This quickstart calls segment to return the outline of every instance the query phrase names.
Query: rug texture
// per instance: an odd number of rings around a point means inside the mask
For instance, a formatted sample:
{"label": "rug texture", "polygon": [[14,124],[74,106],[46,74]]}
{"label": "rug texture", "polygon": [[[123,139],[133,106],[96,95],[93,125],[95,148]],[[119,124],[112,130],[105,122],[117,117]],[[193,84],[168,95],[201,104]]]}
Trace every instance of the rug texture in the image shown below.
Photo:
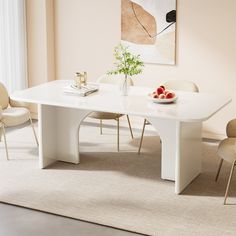
{"label": "rug texture", "polygon": [[[170,181],[165,181],[160,178],[161,146],[159,137],[150,134],[145,136],[141,155],[137,154],[140,132],[134,132],[135,137],[132,141],[127,128],[121,129],[120,153],[116,152],[116,130],[108,127],[103,130],[104,134],[100,136],[98,127],[90,126],[86,123],[81,127],[80,139],[81,163],[76,165],[60,162],[55,163],[49,168],[42,170],[38,168],[37,150],[30,127],[22,127],[16,130],[8,130],[7,135],[11,161],[6,161],[3,142],[0,143],[0,201],[43,211],[92,222],[150,235],[199,235],[209,236],[222,235],[236,235],[236,205],[223,205],[223,197],[230,169],[229,164],[224,164],[218,182],[214,181],[219,159],[216,154],[217,143],[211,142],[203,142],[203,170],[201,175],[195,179],[181,195],[174,194],[174,183]],[[229,203],[236,204],[236,175],[231,186]]]}

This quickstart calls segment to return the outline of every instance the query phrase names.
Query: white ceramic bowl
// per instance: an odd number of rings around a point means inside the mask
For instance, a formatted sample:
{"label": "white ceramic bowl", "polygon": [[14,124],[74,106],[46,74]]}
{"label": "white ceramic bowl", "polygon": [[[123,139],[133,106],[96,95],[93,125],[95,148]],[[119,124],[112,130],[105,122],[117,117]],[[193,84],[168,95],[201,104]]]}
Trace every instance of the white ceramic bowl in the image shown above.
{"label": "white ceramic bowl", "polygon": [[155,103],[157,103],[166,104],[175,102],[178,98],[178,97],[175,93],[175,97],[171,98],[166,99],[168,98],[163,99],[155,98],[152,97],[152,94],[150,94],[149,93],[148,98]]}

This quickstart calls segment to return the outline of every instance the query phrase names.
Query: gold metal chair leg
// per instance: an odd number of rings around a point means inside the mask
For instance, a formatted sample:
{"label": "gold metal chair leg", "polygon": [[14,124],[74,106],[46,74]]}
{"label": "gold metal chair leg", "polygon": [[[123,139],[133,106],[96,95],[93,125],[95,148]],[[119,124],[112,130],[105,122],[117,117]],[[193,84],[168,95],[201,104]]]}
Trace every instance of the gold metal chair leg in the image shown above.
{"label": "gold metal chair leg", "polygon": [[128,123],[130,131],[130,132],[132,139],[134,138],[133,134],[130,120],[128,114],[127,117]]}
{"label": "gold metal chair leg", "polygon": [[142,144],[143,140],[144,133],[146,124],[146,119],[144,119],[143,127],[142,131],[141,138],[139,146],[138,154],[140,154]]}
{"label": "gold metal chair leg", "polygon": [[231,168],[230,175],[228,181],[226,190],[224,200],[224,205],[226,205],[226,201],[228,196],[228,193],[230,185],[232,178],[235,165],[236,161],[234,161]]}
{"label": "gold metal chair leg", "polygon": [[34,136],[37,144],[38,147],[39,145],[38,139],[34,128],[34,127],[31,116],[29,116],[30,121],[32,129],[33,129]]}
{"label": "gold metal chair leg", "polygon": [[102,136],[102,119],[100,119],[100,133]]}
{"label": "gold metal chair leg", "polygon": [[120,131],[119,122],[119,118],[115,119],[117,120],[117,150],[119,153],[119,129]]}
{"label": "gold metal chair leg", "polygon": [[221,159],[219,165],[217,173],[215,178],[215,182],[217,182],[220,172],[222,166],[223,160],[224,159]]}
{"label": "gold metal chair leg", "polygon": [[9,160],[8,149],[6,138],[6,136],[4,124],[2,126],[2,130],[4,139],[5,147],[7,160]]}

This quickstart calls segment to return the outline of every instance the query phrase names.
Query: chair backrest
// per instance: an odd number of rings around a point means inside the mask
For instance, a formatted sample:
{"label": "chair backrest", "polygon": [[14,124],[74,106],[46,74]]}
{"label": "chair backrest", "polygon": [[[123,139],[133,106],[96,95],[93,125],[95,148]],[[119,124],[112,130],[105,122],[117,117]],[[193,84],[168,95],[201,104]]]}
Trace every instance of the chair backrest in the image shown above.
{"label": "chair backrest", "polygon": [[[97,81],[99,83],[117,84],[120,84],[123,78],[124,81],[124,75],[103,75],[99,77]],[[133,86],[134,84],[131,78],[128,78],[128,85]]]}
{"label": "chair backrest", "polygon": [[162,85],[164,85],[166,89],[175,90],[185,91],[194,92],[199,92],[199,90],[196,84],[190,81],[182,80],[170,80],[172,81],[167,81],[167,82]]}
{"label": "chair backrest", "polygon": [[0,107],[1,105],[2,109],[6,109],[8,107],[9,103],[9,96],[7,90],[3,84],[1,82],[0,85]]}
{"label": "chair backrest", "polygon": [[236,119],[232,119],[234,120],[230,120],[227,125],[226,128],[226,133],[229,138],[236,138]]}
{"label": "chair backrest", "polygon": [[236,142],[234,145],[234,148],[233,148],[236,155]]}

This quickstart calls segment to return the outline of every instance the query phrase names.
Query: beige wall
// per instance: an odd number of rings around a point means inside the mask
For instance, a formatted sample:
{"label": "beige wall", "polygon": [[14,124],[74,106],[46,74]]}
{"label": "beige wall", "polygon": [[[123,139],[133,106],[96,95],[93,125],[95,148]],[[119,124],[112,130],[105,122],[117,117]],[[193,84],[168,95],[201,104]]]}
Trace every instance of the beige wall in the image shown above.
{"label": "beige wall", "polygon": [[[230,119],[236,117],[236,94],[234,91],[236,87],[236,28],[233,23],[236,22],[236,13],[235,15],[236,4],[236,0],[178,0],[177,8],[178,12],[177,33],[177,62],[176,66],[159,65],[146,65],[144,73],[135,80],[137,85],[150,86],[154,87],[167,80],[174,79],[178,80],[183,79],[191,80],[198,84],[202,92],[209,92],[229,95],[233,98],[233,102],[226,108],[221,111],[215,116],[205,123],[204,130],[211,133],[224,134],[225,126],[226,122]],[[56,69],[55,71],[57,79],[72,79],[75,71],[80,70],[86,70],[90,80],[94,80],[100,75],[106,72],[112,65],[112,52],[113,48],[120,40],[120,0],[54,0],[55,28],[55,51]],[[32,72],[36,69],[30,66]]]}
{"label": "beige wall", "polygon": [[62,0],[55,0],[55,24],[56,54],[56,76],[58,79],[73,78],[75,71],[82,70],[88,71],[90,79],[96,79],[97,76],[105,72],[109,68],[111,67],[113,48],[118,42],[120,38],[120,0],[101,0],[97,1],[91,0],[68,0],[70,1]]}
{"label": "beige wall", "polygon": [[27,26],[27,33],[28,55],[28,66],[29,86],[35,85],[55,79],[54,71],[54,11],[53,0],[26,0]]}
{"label": "beige wall", "polygon": [[[54,51],[54,0],[26,0],[26,12],[27,26],[27,30],[28,66],[28,75],[29,87],[34,86],[46,82],[50,81],[55,79]],[[38,108],[34,105],[32,105],[31,110],[34,118]]]}

